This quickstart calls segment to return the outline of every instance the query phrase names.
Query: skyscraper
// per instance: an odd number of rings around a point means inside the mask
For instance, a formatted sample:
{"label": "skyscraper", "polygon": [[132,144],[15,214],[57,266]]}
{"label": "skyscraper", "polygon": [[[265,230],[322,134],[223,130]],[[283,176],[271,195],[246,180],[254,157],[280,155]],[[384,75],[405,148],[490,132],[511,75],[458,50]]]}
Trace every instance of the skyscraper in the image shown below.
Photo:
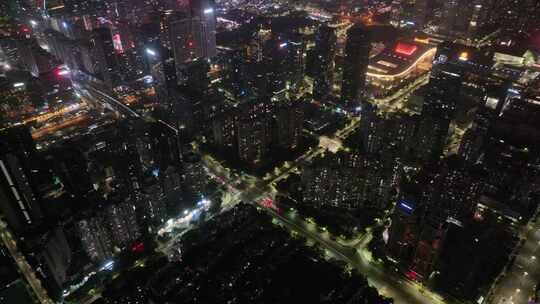
{"label": "skyscraper", "polygon": [[39,222],[43,217],[43,213],[39,201],[40,199],[36,182],[37,177],[36,174],[39,169],[35,167],[37,162],[35,145],[28,128],[25,126],[19,126],[5,130],[0,133],[0,209],[4,215],[10,228],[15,232],[21,232]]}
{"label": "skyscraper", "polygon": [[341,92],[341,97],[346,106],[350,108],[355,108],[358,104],[361,98],[365,92],[366,72],[369,62],[369,55],[371,48],[369,32],[362,26],[357,24],[350,28],[347,32],[347,40],[345,48],[345,54],[343,70],[343,78]]}
{"label": "skyscraper", "polygon": [[231,111],[222,114],[212,120],[213,138],[214,144],[219,147],[225,149],[234,149],[236,146],[236,126],[238,117],[236,111],[231,110]]}
{"label": "skyscraper", "polygon": [[361,146],[364,153],[370,154],[375,153],[380,151],[382,146],[384,142],[383,138],[384,136],[384,119],[376,113],[376,109],[369,104],[364,104],[362,112],[362,117],[360,131],[361,129]]}
{"label": "skyscraper", "polygon": [[241,160],[255,166],[263,161],[264,156],[268,153],[269,145],[271,141],[271,133],[269,121],[270,115],[270,108],[267,102],[263,100],[259,100],[256,102],[251,102],[243,104],[242,113],[239,114],[237,125],[238,155]]}
{"label": "skyscraper", "polygon": [[54,66],[54,61],[51,55],[50,55],[40,48],[37,43],[33,40],[26,39],[24,40],[17,40],[17,47],[22,64],[26,70],[30,72],[34,77],[39,77],[39,75],[48,72],[52,70]]}
{"label": "skyscraper", "polygon": [[474,2],[467,0],[453,0],[449,1],[445,1],[442,8],[442,18],[441,29],[446,33],[457,33],[464,34],[468,33],[470,26],[470,22],[473,15]]}
{"label": "skyscraper", "polygon": [[248,63],[246,59],[247,55],[244,50],[233,50],[223,55],[225,59],[224,65],[224,76],[226,84],[230,87],[230,89],[235,96],[235,97],[240,98],[245,97],[248,93],[249,88],[248,83],[249,78],[248,71]]}
{"label": "skyscraper", "polygon": [[87,217],[77,222],[77,226],[83,249],[91,260],[95,262],[101,262],[113,257],[113,244],[106,225],[103,213],[99,213],[94,216]]}
{"label": "skyscraper", "polygon": [[167,219],[167,211],[164,192],[158,182],[145,185],[143,194],[141,200],[138,201],[136,211],[138,216],[137,220],[141,228],[141,233],[153,232],[154,229],[161,226]]}
{"label": "skyscraper", "polygon": [[318,30],[315,39],[315,49],[313,50],[310,65],[314,68],[312,69],[314,81],[313,86],[313,96],[315,99],[319,99],[327,95],[332,91],[334,70],[334,59],[336,48],[337,37],[333,28],[323,25]]}
{"label": "skyscraper", "polygon": [[267,90],[260,90],[271,96],[281,93],[289,89],[298,89],[302,83],[304,76],[304,62],[303,58],[304,50],[304,43],[301,36],[294,35],[282,36],[274,34],[264,43],[262,55],[263,60],[258,66],[264,79]]}
{"label": "skyscraper", "polygon": [[461,78],[458,74],[450,73],[443,70],[431,77],[428,87],[423,106],[420,121],[419,120],[417,143],[415,148],[416,154],[420,159],[427,160],[433,160],[438,158],[444,150],[449,130],[451,120],[454,114],[457,102],[460,97],[461,82]]}
{"label": "skyscraper", "polygon": [[458,153],[464,160],[471,163],[475,163],[480,157],[488,141],[487,138],[488,131],[491,124],[491,119],[495,116],[488,111],[484,110],[485,111],[479,110],[476,114],[472,126],[466,131],[461,140],[459,148]]}
{"label": "skyscraper", "polygon": [[266,118],[252,119],[245,117],[241,117],[237,124],[238,144],[238,150],[240,159],[253,165],[256,165],[262,162],[264,156],[267,154],[268,150],[269,141],[267,132],[268,126]]}
{"label": "skyscraper", "polygon": [[44,232],[40,232],[25,239],[25,246],[29,251],[27,255],[28,260],[32,265],[33,269],[40,269],[36,273],[39,279],[47,290],[48,294],[54,299],[57,300],[61,298],[63,285],[68,279],[68,274],[70,265],[72,258],[72,251],[68,243],[67,238],[63,229],[59,227]]}
{"label": "skyscraper", "polygon": [[111,235],[114,245],[115,246],[122,249],[131,244],[141,236],[140,230],[136,218],[135,212],[136,208],[134,204],[130,202],[129,198],[120,202],[115,202],[105,207],[105,216]]}
{"label": "skyscraper", "polygon": [[117,62],[116,53],[110,29],[106,28],[97,28],[92,31],[89,38],[92,55],[96,68],[93,70],[97,72],[98,76],[104,83],[110,87],[112,87],[116,78],[115,73],[117,69]]}
{"label": "skyscraper", "polygon": [[278,109],[276,114],[277,136],[277,145],[287,149],[294,149],[300,147],[303,129],[304,115],[303,102],[298,101],[291,104],[286,105]]}
{"label": "skyscraper", "polygon": [[179,64],[183,64],[183,63],[199,56],[201,54],[197,49],[198,43],[193,35],[193,27],[197,25],[197,22],[194,22],[189,14],[185,12],[165,12],[161,17],[160,38],[162,46],[167,49],[172,50],[175,61]]}
{"label": "skyscraper", "polygon": [[186,189],[188,193],[195,197],[199,198],[200,196],[205,194],[206,187],[208,183],[208,178],[200,156],[197,154],[192,153],[187,155],[186,154],[183,171],[183,175]]}
{"label": "skyscraper", "polygon": [[434,2],[433,0],[416,0],[414,6],[414,21],[416,26],[421,29],[425,26],[431,16],[433,8]]}
{"label": "skyscraper", "polygon": [[170,166],[178,167],[181,163],[181,150],[179,142],[179,134],[173,129],[162,122],[152,123],[150,130],[150,134],[152,142],[152,147],[156,168],[161,171],[165,170]]}
{"label": "skyscraper", "polygon": [[66,189],[69,193],[78,197],[81,197],[93,190],[91,179],[87,167],[88,162],[82,151],[79,150],[76,145],[64,146],[49,150],[46,159],[51,163],[56,176],[58,176]]}
{"label": "skyscraper", "polygon": [[213,0],[191,0],[190,4],[192,17],[198,19],[201,24],[201,47],[203,51],[203,56],[206,58],[212,58],[217,54],[216,49],[216,25],[215,4]]}
{"label": "skyscraper", "polygon": [[[419,122],[418,131],[417,144],[415,148],[416,154],[421,160],[434,160],[439,158],[442,154],[445,145],[450,124],[450,121],[441,108],[437,107],[434,103],[433,105],[426,105],[422,112],[422,115]],[[430,95],[426,98],[433,98],[437,100],[437,96]]]}
{"label": "skyscraper", "polygon": [[525,30],[532,31],[539,28],[540,4],[537,0],[524,0],[520,1],[510,0],[483,0],[476,5],[480,5],[482,9],[482,13],[478,21],[479,25],[497,25],[497,27],[509,32],[514,31],[521,31]]}
{"label": "skyscraper", "polygon": [[384,154],[391,153],[385,156],[393,155],[396,153],[400,154],[408,152],[412,145],[411,143],[414,139],[415,125],[416,121],[413,116],[403,115],[394,115],[385,117],[377,113],[377,109],[369,103],[364,103],[361,110],[362,118],[360,125],[360,137],[359,139],[362,152],[366,154]]}
{"label": "skyscraper", "polygon": [[[163,56],[168,59],[163,59],[159,62],[153,65],[151,70],[152,76],[155,80],[157,84],[157,92],[158,100],[163,103],[171,102],[177,87],[178,87],[178,81],[175,61],[173,57]],[[163,52],[169,52],[169,51],[163,48]]]}
{"label": "skyscraper", "polygon": [[163,46],[174,51],[174,56],[177,66],[197,58],[213,58],[216,54],[216,32],[215,28],[216,24],[214,5],[210,1],[202,0],[196,0],[191,2],[191,12],[165,12],[161,19],[161,38]]}

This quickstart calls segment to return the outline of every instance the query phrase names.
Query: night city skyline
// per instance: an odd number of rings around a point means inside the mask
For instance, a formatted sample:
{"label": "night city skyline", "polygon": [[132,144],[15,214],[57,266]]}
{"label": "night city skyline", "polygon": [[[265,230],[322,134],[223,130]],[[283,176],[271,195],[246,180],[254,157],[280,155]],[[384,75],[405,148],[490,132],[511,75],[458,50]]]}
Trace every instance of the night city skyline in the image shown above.
{"label": "night city skyline", "polygon": [[254,304],[320,303],[331,304],[540,304],[540,108],[540,0],[4,0],[0,2],[0,304]]}

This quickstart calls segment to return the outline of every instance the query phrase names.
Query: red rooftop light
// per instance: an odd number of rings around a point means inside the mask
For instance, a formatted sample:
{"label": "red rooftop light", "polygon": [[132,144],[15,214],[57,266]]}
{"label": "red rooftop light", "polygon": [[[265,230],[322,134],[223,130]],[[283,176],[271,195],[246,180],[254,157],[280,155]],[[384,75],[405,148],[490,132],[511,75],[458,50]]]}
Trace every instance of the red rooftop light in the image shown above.
{"label": "red rooftop light", "polygon": [[399,42],[396,46],[394,51],[399,54],[410,56],[415,53],[418,48],[416,45],[408,44]]}

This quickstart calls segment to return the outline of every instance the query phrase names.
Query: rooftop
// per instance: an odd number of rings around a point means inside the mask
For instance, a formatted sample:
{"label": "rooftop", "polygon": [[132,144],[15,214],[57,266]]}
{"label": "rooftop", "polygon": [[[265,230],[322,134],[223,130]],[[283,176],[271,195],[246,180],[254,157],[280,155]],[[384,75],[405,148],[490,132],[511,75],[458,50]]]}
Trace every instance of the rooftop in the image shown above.
{"label": "rooftop", "polygon": [[412,42],[397,42],[384,49],[382,52],[370,59],[370,62],[368,68],[368,75],[376,77],[395,77],[408,72],[417,63],[431,54],[434,54],[435,50],[434,46],[427,44]]}

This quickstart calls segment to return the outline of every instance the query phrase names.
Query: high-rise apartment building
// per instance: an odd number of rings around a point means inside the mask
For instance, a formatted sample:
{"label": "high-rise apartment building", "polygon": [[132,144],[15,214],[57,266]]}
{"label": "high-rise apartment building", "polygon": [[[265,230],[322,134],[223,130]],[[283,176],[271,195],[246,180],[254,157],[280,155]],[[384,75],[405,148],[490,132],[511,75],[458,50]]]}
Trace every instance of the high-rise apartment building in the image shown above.
{"label": "high-rise apartment building", "polygon": [[136,218],[136,205],[130,202],[128,197],[126,200],[119,202],[115,202],[105,207],[105,216],[114,246],[123,249],[130,245],[142,235]]}
{"label": "high-rise apartment building", "polygon": [[90,216],[77,222],[77,226],[83,249],[91,260],[95,262],[102,262],[111,258],[114,252],[113,249],[114,244],[109,233],[104,217],[102,213],[99,213],[94,216]]}
{"label": "high-rise apartment building", "polygon": [[276,112],[277,146],[292,150],[297,148],[300,146],[303,132],[304,114],[304,105],[300,100],[278,108]]}
{"label": "high-rise apartment building", "polygon": [[185,157],[183,172],[184,184],[189,193],[195,197],[199,197],[205,194],[206,187],[208,183],[208,177],[202,162],[200,156],[196,154],[190,154]]}
{"label": "high-rise apartment building", "polygon": [[239,115],[236,128],[238,155],[241,160],[254,166],[260,165],[268,152],[271,141],[271,127],[270,123],[271,113],[271,107],[268,101],[263,99],[259,99],[243,104]]}
{"label": "high-rise apartment building", "polygon": [[460,97],[461,81],[461,77],[457,74],[441,71],[433,76],[430,80],[424,102],[417,132],[418,135],[415,150],[419,158],[425,160],[434,160],[440,157],[445,147],[451,121],[454,115],[457,102]]}

